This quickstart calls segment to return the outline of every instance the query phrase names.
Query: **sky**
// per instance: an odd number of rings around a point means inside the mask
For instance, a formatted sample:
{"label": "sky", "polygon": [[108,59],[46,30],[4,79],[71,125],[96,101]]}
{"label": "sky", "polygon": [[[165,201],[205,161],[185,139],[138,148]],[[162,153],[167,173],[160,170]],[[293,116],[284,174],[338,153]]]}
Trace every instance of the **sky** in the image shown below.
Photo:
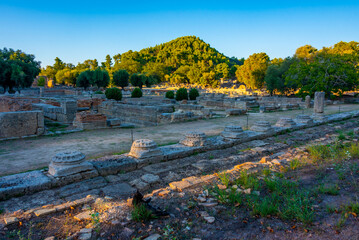
{"label": "sky", "polygon": [[271,58],[292,56],[298,47],[309,44],[319,49],[325,46],[331,46],[340,41],[359,41],[359,0],[291,0],[223,1],[214,0],[200,1],[190,0],[176,1],[95,1],[89,0],[85,1],[67,0],[58,1],[0,0],[0,48],[8,48],[19,49],[27,53],[34,54],[43,67],[54,64],[54,59],[58,57],[65,62],[76,64],[87,59],[96,59],[100,62],[104,61],[107,54],[113,55],[131,50],[136,51],[172,40],[178,37],[192,35],[199,37],[222,53],[229,57],[246,58],[253,53],[266,52]]}

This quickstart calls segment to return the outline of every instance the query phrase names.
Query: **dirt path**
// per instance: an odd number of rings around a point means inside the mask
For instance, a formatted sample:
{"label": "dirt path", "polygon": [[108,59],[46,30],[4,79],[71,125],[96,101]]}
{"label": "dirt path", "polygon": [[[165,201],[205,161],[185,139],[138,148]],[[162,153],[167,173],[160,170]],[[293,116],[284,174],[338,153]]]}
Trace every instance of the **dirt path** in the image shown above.
{"label": "dirt path", "polygon": [[[52,156],[59,152],[71,150],[77,150],[82,152],[89,158],[125,151],[129,151],[131,144],[131,129],[106,129],[102,130],[85,131],[57,136],[45,136],[34,138],[5,141],[0,142],[0,176],[41,168],[48,166]],[[134,135],[134,139],[148,138],[153,140],[158,144],[177,143],[184,135],[187,131],[200,131],[205,132],[208,136],[217,135],[223,130],[226,125],[239,125],[246,129],[247,123],[247,116],[221,118],[180,123],[152,127],[138,128],[132,129]],[[302,110],[292,110],[294,111],[277,112],[260,114],[252,112],[249,116],[248,126],[250,127],[255,121],[262,120],[270,121],[273,125],[280,117],[293,117],[302,113]],[[359,110],[359,105],[341,105],[339,109],[343,112],[346,111]],[[338,113],[339,105],[334,106],[327,106],[325,110],[326,114]],[[312,114],[312,109],[304,110],[304,114]]]}

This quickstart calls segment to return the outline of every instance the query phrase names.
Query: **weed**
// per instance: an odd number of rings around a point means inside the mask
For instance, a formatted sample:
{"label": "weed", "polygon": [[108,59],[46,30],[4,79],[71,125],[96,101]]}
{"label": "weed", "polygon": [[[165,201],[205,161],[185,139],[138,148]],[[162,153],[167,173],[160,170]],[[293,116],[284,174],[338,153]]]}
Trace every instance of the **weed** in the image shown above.
{"label": "weed", "polygon": [[333,213],[337,211],[337,209],[336,208],[329,205],[326,206],[326,211],[329,213]]}
{"label": "weed", "polygon": [[345,137],[344,133],[340,133],[338,137],[338,139],[339,141],[344,140],[346,139],[346,135]]}
{"label": "weed", "polygon": [[294,170],[302,166],[302,164],[300,160],[296,158],[291,161],[290,162],[289,166],[291,170]]}
{"label": "weed", "polygon": [[24,235],[23,236],[20,230],[18,230],[17,234],[19,238],[19,240],[31,240],[32,238],[32,231],[33,225],[31,221],[30,224],[29,230],[26,238]]}
{"label": "weed", "polygon": [[214,159],[214,157],[215,156],[211,155],[209,157],[210,160]]}
{"label": "weed", "polygon": [[262,174],[266,177],[270,176],[271,172],[272,171],[268,168],[264,168],[262,171]]}
{"label": "weed", "polygon": [[121,155],[128,152],[129,151],[121,150],[123,151],[113,153],[113,155]]}
{"label": "weed", "polygon": [[219,173],[217,174],[223,185],[225,185],[227,188],[230,182],[230,180],[227,173],[223,172],[221,173]]}
{"label": "weed", "polygon": [[158,218],[154,215],[153,215],[152,211],[148,209],[142,204],[135,206],[131,214],[132,215],[132,219],[137,222],[142,222],[147,221],[151,219]]}
{"label": "weed", "polygon": [[340,194],[339,193],[339,187],[336,183],[336,185],[326,185],[322,184],[317,187],[317,192],[321,194],[336,195]]}

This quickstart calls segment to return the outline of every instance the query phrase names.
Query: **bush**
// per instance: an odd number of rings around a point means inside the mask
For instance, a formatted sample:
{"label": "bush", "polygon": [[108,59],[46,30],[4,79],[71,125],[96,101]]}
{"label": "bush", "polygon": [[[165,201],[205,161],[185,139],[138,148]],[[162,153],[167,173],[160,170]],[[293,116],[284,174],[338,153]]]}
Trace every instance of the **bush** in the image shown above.
{"label": "bush", "polygon": [[142,97],[142,92],[140,88],[136,88],[132,91],[131,96],[133,98],[138,98]]}
{"label": "bush", "polygon": [[93,93],[95,94],[104,94],[102,91],[98,90]]}
{"label": "bush", "polygon": [[43,77],[41,77],[38,79],[37,86],[41,87],[45,86],[45,78]]}
{"label": "bush", "polygon": [[166,91],[165,97],[169,99],[174,99],[174,92],[172,91],[168,91],[167,93]]}
{"label": "bush", "polygon": [[197,89],[193,88],[191,88],[189,92],[189,99],[192,100],[196,100],[196,99],[199,95],[199,93]]}
{"label": "bush", "polygon": [[113,87],[115,88],[110,88],[106,89],[105,94],[107,99],[113,99],[119,101],[122,99],[122,93],[120,89]]}
{"label": "bush", "polygon": [[181,88],[177,90],[176,95],[176,100],[179,101],[184,100],[188,100],[188,96],[187,89],[185,88]]}

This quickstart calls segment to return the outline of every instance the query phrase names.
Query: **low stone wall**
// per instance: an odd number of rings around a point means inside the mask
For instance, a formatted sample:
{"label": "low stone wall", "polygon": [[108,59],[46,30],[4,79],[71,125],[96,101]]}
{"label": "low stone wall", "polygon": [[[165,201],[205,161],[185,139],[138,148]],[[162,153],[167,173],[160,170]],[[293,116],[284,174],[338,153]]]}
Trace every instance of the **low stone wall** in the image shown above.
{"label": "low stone wall", "polygon": [[65,100],[60,102],[60,107],[55,106],[48,104],[38,103],[40,104],[33,104],[33,109],[37,109],[43,111],[44,115],[44,117],[48,118],[52,120],[70,124],[72,124],[73,121],[77,112],[77,102],[74,100]]}
{"label": "low stone wall", "polygon": [[[66,168],[67,175],[55,176],[53,172],[39,171],[35,171],[8,176],[0,178],[0,200],[12,197],[21,194],[28,194],[42,190],[61,186],[91,178],[95,178],[100,175],[105,176],[132,171],[138,169],[150,167],[154,163],[164,162],[190,156],[196,153],[229,148],[233,146],[248,142],[267,138],[275,135],[287,133],[289,129],[294,131],[327,123],[346,119],[359,117],[359,111],[331,115],[321,121],[303,121],[303,119],[311,120],[309,116],[304,117],[303,115],[293,121],[287,118],[279,120],[276,126],[271,126],[268,122],[262,121],[255,124],[250,131],[243,131],[239,126],[233,126],[227,127],[221,136],[206,138],[203,133],[188,133],[180,143],[172,145],[159,147],[151,140],[139,140],[135,141],[129,154],[124,154],[116,156],[109,156],[93,160],[89,162],[84,162],[84,157],[71,159],[71,165],[68,164],[69,158],[67,157],[59,159],[58,155],[52,161],[57,164],[57,172]],[[24,179],[31,179],[31,181],[24,181]],[[80,168],[85,164],[86,168]],[[77,154],[70,153],[77,156],[81,154]]]}
{"label": "low stone wall", "polygon": [[42,111],[20,111],[16,112],[12,112],[0,113],[0,139],[14,138],[18,138],[28,136],[36,136],[40,135],[44,133],[44,117]]}
{"label": "low stone wall", "polygon": [[35,99],[29,98],[21,98],[15,97],[17,98],[7,97],[0,97],[0,112],[6,112],[25,111],[31,111],[32,109],[32,103],[38,103],[39,101],[39,99],[33,98]]}

